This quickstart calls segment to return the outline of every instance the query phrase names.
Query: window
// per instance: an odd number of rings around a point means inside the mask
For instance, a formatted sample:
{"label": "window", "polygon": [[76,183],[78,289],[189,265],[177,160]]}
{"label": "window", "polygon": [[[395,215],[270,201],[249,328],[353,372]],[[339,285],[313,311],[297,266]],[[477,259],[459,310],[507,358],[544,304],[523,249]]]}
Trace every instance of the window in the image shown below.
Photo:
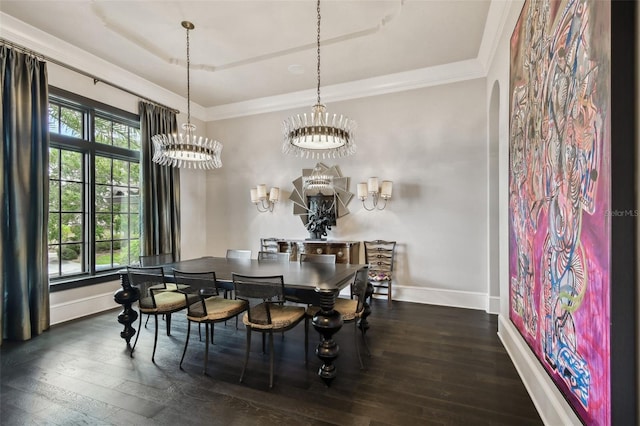
{"label": "window", "polygon": [[49,253],[49,275],[52,284],[83,279],[115,271],[138,259],[140,230],[140,139],[139,120],[137,116],[55,88],[50,88],[49,111],[50,146],[49,182],[50,186],[48,243]]}

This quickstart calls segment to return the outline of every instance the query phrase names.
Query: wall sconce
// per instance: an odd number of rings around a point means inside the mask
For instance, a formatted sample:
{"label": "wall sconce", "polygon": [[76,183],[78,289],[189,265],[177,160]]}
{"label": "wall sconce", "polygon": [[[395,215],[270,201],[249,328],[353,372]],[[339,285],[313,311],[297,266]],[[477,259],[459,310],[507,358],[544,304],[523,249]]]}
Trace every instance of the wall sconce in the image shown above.
{"label": "wall sconce", "polygon": [[271,188],[270,192],[266,191],[266,184],[260,184],[255,188],[250,189],[251,198],[251,202],[255,204],[259,212],[272,212],[276,203],[279,201],[279,188],[275,187]]}
{"label": "wall sconce", "polygon": [[[386,206],[387,200],[391,198],[392,192],[392,181],[382,181],[381,187],[379,186],[377,177],[372,177],[368,179],[367,183],[359,183],[357,186],[357,193],[358,197],[362,202],[364,208],[368,211],[373,211],[374,209],[383,210]],[[365,203],[368,196],[371,196],[373,204],[372,208],[368,208]],[[384,200],[384,204],[380,207],[377,205],[380,199]]]}

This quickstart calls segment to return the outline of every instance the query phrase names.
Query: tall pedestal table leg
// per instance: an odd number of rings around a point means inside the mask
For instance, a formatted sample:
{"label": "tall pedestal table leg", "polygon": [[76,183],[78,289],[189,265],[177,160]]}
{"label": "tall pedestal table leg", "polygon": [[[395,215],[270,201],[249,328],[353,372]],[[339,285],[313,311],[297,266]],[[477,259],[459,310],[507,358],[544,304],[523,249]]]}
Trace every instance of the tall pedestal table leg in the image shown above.
{"label": "tall pedestal table leg", "polygon": [[124,330],[120,334],[121,338],[125,339],[127,346],[131,353],[131,357],[133,351],[130,344],[131,338],[136,334],[136,329],[130,325],[138,319],[138,312],[132,308],[132,304],[139,300],[139,289],[131,286],[126,274],[121,274],[121,283],[122,289],[117,290],[114,294],[114,299],[116,303],[123,305],[123,311],[118,316],[118,322],[124,326]]}
{"label": "tall pedestal table leg", "polygon": [[343,321],[340,313],[334,310],[335,300],[337,296],[337,291],[319,291],[320,299],[320,309],[313,318],[313,325],[315,329],[321,336],[321,342],[317,345],[316,354],[323,364],[317,373],[328,387],[337,375],[337,369],[333,363],[339,354],[339,347],[333,339],[333,335],[341,329]]}

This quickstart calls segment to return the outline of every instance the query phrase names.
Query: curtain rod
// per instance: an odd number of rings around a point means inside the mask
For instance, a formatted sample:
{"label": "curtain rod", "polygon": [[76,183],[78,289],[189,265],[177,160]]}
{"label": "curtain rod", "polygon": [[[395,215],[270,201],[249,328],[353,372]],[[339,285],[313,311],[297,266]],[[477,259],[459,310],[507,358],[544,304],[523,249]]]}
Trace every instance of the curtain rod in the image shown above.
{"label": "curtain rod", "polygon": [[121,86],[103,79],[67,64],[61,62],[55,59],[39,53],[20,45],[0,37],[0,43],[19,50],[23,52],[52,63],[92,79],[95,85],[99,82],[103,83],[109,86],[154,104],[168,109],[178,114],[181,112],[177,109],[173,108],[148,98]]}

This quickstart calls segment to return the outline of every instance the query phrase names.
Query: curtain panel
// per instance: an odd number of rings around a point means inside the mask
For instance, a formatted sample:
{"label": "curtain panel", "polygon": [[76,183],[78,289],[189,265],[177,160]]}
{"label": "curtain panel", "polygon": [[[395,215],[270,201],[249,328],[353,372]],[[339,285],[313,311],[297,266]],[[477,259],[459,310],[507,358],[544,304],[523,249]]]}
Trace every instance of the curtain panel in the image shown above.
{"label": "curtain panel", "polygon": [[49,158],[48,105],[48,92],[46,63],[2,44],[0,48],[0,84],[1,112],[0,132],[2,136],[2,144],[0,148],[0,199],[2,203],[0,210],[0,268],[1,272],[0,289],[2,300],[0,307],[0,324],[4,339],[27,340],[40,334],[50,327],[47,236],[49,187],[48,178]]}
{"label": "curtain panel", "polygon": [[180,177],[178,168],[158,165],[152,161],[153,153],[153,144],[150,137],[157,134],[175,133],[177,129],[177,118],[175,112],[161,106],[140,102],[139,107],[141,126],[141,134],[142,212],[141,250],[143,255],[153,255],[173,252],[174,260],[180,260]]}

